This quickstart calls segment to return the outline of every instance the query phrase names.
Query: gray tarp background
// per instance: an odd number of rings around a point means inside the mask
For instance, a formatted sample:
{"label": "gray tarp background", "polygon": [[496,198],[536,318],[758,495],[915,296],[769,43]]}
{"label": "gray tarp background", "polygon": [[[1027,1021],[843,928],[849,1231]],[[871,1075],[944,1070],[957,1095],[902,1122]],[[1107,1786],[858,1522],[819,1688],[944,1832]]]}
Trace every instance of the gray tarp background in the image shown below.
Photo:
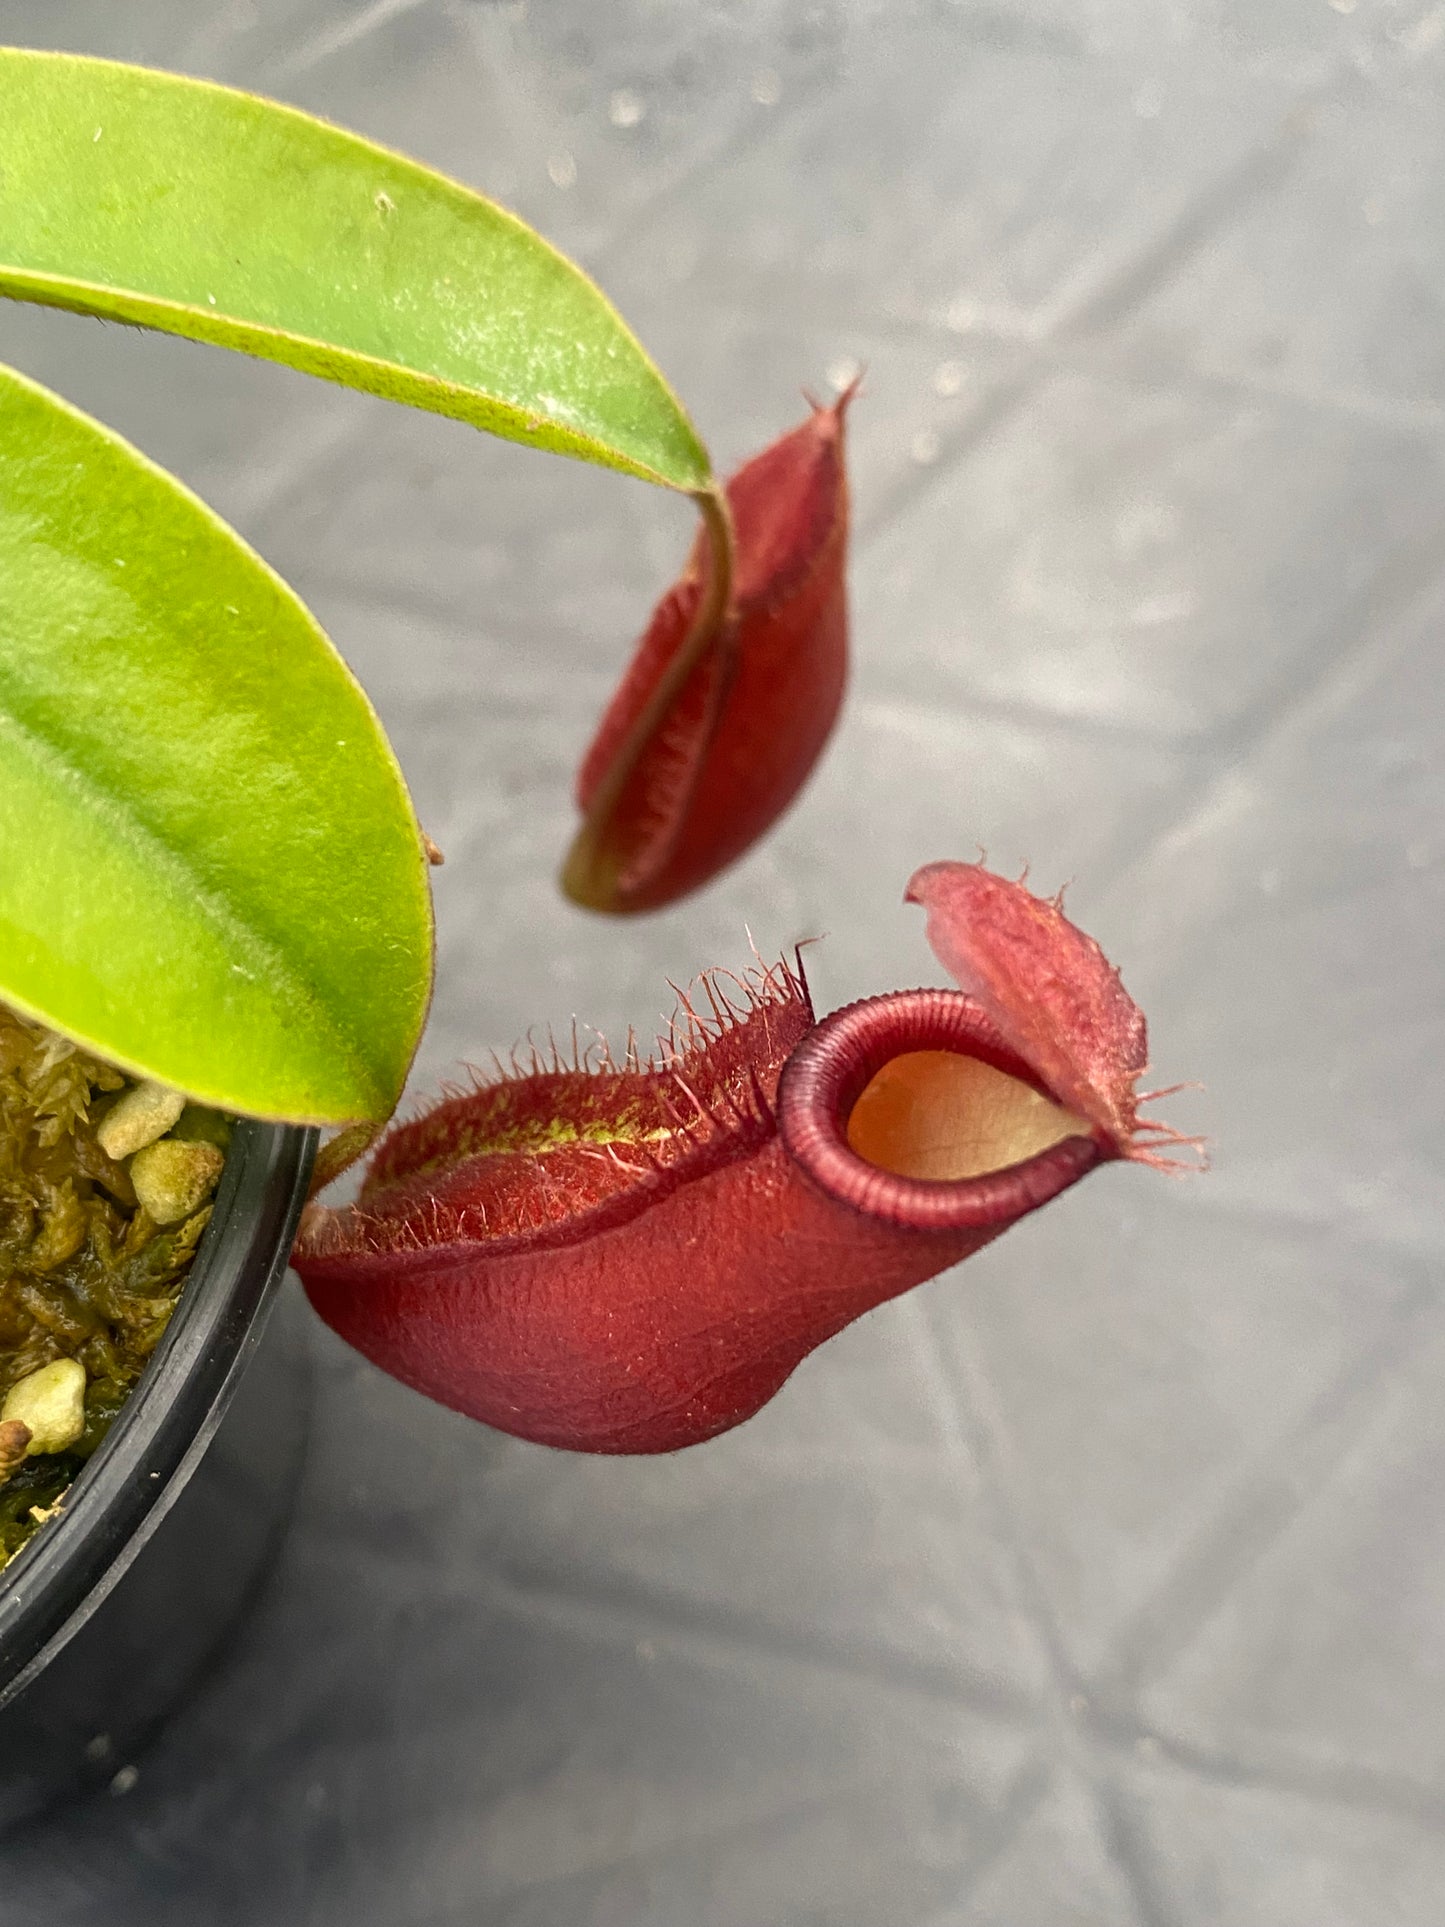
{"label": "gray tarp background", "polygon": [[590,922],[554,893],[574,763],[638,626],[689,540],[687,509],[658,492],[219,354],[47,313],[0,313],[0,353],[106,418],[202,491],[297,585],[370,687],[439,842],[440,988],[417,1084],[572,1012],[616,1031],[666,1010],[665,979],[827,931],[811,965],[821,1005],[937,975],[900,887],[919,861],[976,852],[1070,894],[1150,1014],[1160,1080],[1203,1079],[1169,1114],[1217,1140],[1207,1181],[1105,1172],[968,1265],[834,1342],[758,1421],[703,1451],[657,1462],[580,1462],[479,1432],[384,1381],[318,1330],[321,1404],[297,1529],[249,1632],[120,1799],[106,1796],[0,1852],[0,1919],[58,1927],[1433,1927],[1445,1914],[1445,1358],[1440,922],[1445,871],[1445,8],[1431,0],[736,0],[254,0],[0,0],[0,38],[131,56],[275,93],[414,151],[511,203],[594,270],[671,374],[727,467],[800,414],[799,388],[869,371],[854,417],[856,679],[847,722],[806,798],[764,849],[697,902],[637,924]]}

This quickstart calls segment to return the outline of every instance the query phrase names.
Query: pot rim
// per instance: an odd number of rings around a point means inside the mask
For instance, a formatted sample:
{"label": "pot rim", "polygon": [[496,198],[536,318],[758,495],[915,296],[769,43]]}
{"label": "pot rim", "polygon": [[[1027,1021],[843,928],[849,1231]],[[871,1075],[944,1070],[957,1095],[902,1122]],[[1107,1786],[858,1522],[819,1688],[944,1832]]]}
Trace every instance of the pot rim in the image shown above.
{"label": "pot rim", "polygon": [[22,1691],[98,1607],[179,1495],[210,1441],[265,1324],[285,1271],[319,1138],[316,1129],[238,1119],[213,1211],[177,1307],[144,1376],[67,1495],[61,1519],[35,1535],[0,1573],[0,1708]]}

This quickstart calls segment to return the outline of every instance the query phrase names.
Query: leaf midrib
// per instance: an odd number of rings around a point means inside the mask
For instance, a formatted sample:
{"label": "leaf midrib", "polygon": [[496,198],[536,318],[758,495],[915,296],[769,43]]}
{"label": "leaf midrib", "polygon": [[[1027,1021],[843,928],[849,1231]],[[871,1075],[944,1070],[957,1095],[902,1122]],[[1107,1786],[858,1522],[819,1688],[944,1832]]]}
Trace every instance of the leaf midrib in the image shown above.
{"label": "leaf midrib", "polygon": [[352,1069],[357,1089],[376,1091],[376,1075],[358,1054],[354,1041],[338,1029],[325,996],[311,975],[296,968],[273,933],[241,918],[194,864],[136,807],[133,799],[103,781],[57,736],[34,725],[17,712],[11,693],[0,683],[0,726],[13,730],[34,761],[62,773],[83,796],[97,819],[124,827],[151,854],[160,870],[183,884],[190,899],[201,907],[203,918],[228,944],[240,947],[248,964],[255,962],[263,974],[305,1005]]}
{"label": "leaf midrib", "polygon": [[[238,351],[383,400],[399,401],[395,388],[408,385],[432,398],[426,411],[485,430],[491,414],[523,427],[505,438],[543,452],[558,452],[547,442],[548,433],[591,462],[657,485],[677,488],[658,468],[558,416],[537,418],[531,410],[493,390],[434,374],[411,364],[295,330],[199,306],[113,282],[98,282],[0,260],[0,295],[107,319],[102,305],[106,303],[124,326],[131,318],[118,312],[127,307],[138,317],[181,316],[203,324],[193,328],[161,329],[204,346]],[[342,366],[375,377],[365,382],[349,380],[339,371]],[[311,351],[303,361],[281,351],[285,346]],[[534,419],[545,420],[545,430],[525,426]]]}

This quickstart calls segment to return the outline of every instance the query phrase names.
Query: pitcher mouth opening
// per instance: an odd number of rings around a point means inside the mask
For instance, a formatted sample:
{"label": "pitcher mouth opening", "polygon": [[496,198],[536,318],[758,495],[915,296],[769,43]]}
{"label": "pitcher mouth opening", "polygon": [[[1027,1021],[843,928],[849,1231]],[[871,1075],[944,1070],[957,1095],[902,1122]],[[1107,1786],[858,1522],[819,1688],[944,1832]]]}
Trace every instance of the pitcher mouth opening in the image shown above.
{"label": "pitcher mouth opening", "polygon": [[784,1147],[810,1178],[835,1199],[891,1225],[921,1230],[983,1229],[1006,1223],[1057,1194],[1114,1151],[1092,1124],[1062,1105],[1006,1042],[976,1002],[959,991],[925,988],[868,999],[831,1014],[802,1039],[783,1070],[778,1097],[778,1124]]}

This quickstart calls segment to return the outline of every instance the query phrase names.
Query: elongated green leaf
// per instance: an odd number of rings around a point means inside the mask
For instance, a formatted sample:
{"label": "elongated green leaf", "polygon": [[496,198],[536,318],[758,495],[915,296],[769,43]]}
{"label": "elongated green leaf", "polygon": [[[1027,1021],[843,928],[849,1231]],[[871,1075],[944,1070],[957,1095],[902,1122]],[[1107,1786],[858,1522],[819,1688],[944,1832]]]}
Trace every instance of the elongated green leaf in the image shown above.
{"label": "elongated green leaf", "polygon": [[401,776],[367,698],[297,598],[208,508],[122,440],[11,370],[0,368],[0,996],[127,1067],[233,1110],[323,1122],[387,1115],[401,1087],[425,1014],[431,977],[430,904],[420,837]]}
{"label": "elongated green leaf", "polygon": [[194,80],[67,54],[0,49],[0,292],[215,342],[465,421],[515,440],[601,463],[686,491],[709,485],[708,456],[675,396],[613,308],[582,273],[509,212],[418,163],[274,102]]}

